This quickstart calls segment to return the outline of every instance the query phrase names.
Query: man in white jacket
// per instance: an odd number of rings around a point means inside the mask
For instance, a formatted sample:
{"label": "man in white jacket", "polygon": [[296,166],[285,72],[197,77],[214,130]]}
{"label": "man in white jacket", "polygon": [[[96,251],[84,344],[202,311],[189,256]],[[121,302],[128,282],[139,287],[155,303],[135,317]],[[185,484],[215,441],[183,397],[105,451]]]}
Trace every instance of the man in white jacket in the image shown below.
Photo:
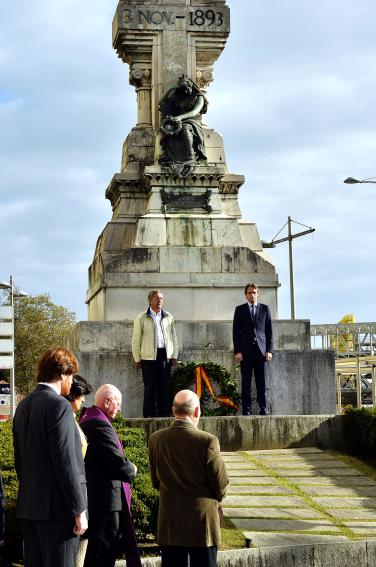
{"label": "man in white jacket", "polygon": [[163,295],[159,290],[151,290],[148,295],[149,306],[147,310],[138,315],[134,321],[134,326],[132,340],[132,352],[137,368],[141,368],[144,385],[144,394],[143,417],[169,417],[171,413],[170,392],[170,383],[171,367],[176,364],[178,353],[178,346],[174,319],[172,315],[162,309]]}

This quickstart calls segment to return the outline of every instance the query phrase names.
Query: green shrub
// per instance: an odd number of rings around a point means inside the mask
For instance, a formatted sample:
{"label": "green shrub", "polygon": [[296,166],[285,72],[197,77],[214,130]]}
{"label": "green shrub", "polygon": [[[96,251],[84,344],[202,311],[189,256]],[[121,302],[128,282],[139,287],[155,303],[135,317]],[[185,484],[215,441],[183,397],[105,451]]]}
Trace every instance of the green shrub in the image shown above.
{"label": "green shrub", "polygon": [[376,454],[376,408],[355,408],[351,407],[346,408],[344,415],[344,430],[348,451],[352,454],[361,456],[365,458],[374,458]]}
{"label": "green shrub", "polygon": [[5,553],[8,558],[19,560],[22,556],[22,544],[21,535],[15,517],[15,510],[18,488],[18,482],[14,466],[14,457],[12,431],[12,426],[11,422],[5,422],[0,424],[0,465],[3,479],[5,503],[5,536],[6,546]]}
{"label": "green shrub", "polygon": [[[158,492],[152,487],[149,469],[148,453],[145,434],[143,430],[124,427],[124,417],[120,416],[114,420],[114,426],[124,446],[126,456],[137,465],[138,474],[132,486],[132,499],[131,510],[138,542],[143,542],[155,531],[158,506]],[[0,428],[0,461],[4,484],[5,506],[5,528],[6,554],[9,559],[18,560],[22,557],[22,545],[20,533],[14,516],[18,487],[18,482],[14,467],[14,459],[11,423],[1,423]]]}
{"label": "green shrub", "polygon": [[129,428],[125,426],[125,420],[123,416],[118,415],[113,423],[115,429],[124,446],[124,452],[127,457],[137,465],[138,473],[132,484],[132,496],[131,511],[137,538],[139,542],[145,541],[149,535],[155,532],[158,509],[159,497],[158,493],[152,486],[150,475],[150,471],[146,438],[144,430],[137,428]]}

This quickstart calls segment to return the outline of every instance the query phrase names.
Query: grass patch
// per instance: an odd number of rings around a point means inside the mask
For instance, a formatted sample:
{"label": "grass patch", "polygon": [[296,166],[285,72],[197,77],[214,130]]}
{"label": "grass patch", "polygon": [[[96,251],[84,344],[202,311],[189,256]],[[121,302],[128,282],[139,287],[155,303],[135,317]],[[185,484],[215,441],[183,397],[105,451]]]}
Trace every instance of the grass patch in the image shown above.
{"label": "grass patch", "polygon": [[219,549],[224,550],[236,549],[245,547],[245,538],[243,533],[237,528],[234,525],[228,517],[224,517],[221,528],[221,535],[222,543]]}

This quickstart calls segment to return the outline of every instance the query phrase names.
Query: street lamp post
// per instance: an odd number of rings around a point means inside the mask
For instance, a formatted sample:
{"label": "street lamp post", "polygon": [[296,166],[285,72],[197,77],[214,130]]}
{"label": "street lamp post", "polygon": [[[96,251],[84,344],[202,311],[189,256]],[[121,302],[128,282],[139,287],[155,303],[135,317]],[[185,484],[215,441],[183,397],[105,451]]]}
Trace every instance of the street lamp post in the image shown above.
{"label": "street lamp post", "polygon": [[[292,244],[293,239],[313,232],[315,231],[315,229],[302,224],[292,220],[290,216],[288,216],[288,220],[273,238],[271,242],[262,242],[263,248],[274,248],[276,244],[288,241],[289,245],[289,269],[290,291],[290,301],[291,319],[294,320],[295,318],[295,310],[294,287],[293,257],[293,253]],[[300,225],[308,229],[298,233],[292,234],[291,225],[293,222]],[[275,239],[286,226],[287,224],[288,230],[288,236],[280,239]]]}
{"label": "street lamp post", "polygon": [[367,183],[376,183],[376,178],[374,177],[369,178],[360,180],[357,179],[352,177],[348,177],[348,178],[344,180],[344,183],[348,184]]}
{"label": "street lamp post", "polygon": [[0,306],[4,309],[0,310],[0,316],[3,311],[3,318],[11,321],[10,325],[5,323],[6,332],[6,336],[11,337],[9,342],[9,338],[5,340],[7,345],[4,350],[9,349],[8,352],[9,356],[6,357],[5,363],[0,365],[0,368],[10,370],[10,415],[13,420],[16,404],[15,375],[15,359],[14,352],[15,348],[14,325],[14,297],[28,297],[28,294],[20,290],[14,289],[14,283],[13,278],[11,275],[8,282],[0,281],[0,289],[9,290],[9,306]]}

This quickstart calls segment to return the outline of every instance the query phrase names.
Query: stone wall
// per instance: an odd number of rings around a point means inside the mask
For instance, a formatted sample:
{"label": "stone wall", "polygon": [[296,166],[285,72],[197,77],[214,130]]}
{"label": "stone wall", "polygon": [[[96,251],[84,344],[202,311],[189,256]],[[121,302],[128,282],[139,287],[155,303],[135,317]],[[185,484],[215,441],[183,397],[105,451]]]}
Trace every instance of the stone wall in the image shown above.
{"label": "stone wall", "polygon": [[[268,365],[266,385],[269,413],[276,415],[332,414],[336,412],[336,399],[334,369],[334,354],[328,351],[310,350],[309,321],[274,321],[275,353],[272,363]],[[131,342],[133,323],[129,321],[115,321],[111,322],[82,322],[78,324],[66,341],[66,347],[76,353],[80,364],[80,371],[95,388],[104,383],[112,383],[120,389],[123,395],[123,413],[128,417],[140,417],[142,413],[143,389],[141,370],[135,368],[131,352]],[[179,359],[184,361],[195,360],[212,361],[228,368],[240,380],[240,373],[235,367],[232,349],[232,324],[228,322],[212,321],[195,322],[178,321],[177,328],[180,352]],[[256,414],[259,408],[255,401],[253,408]],[[257,395],[253,390],[253,398]]]}
{"label": "stone wall", "polygon": [[[218,437],[222,451],[251,450],[265,450],[300,447],[319,447],[327,449],[345,450],[346,439],[343,433],[343,416],[325,415],[271,416],[200,417],[199,428]],[[173,421],[167,418],[147,419],[128,419],[126,423],[128,427],[138,427],[144,429],[147,437],[155,431],[168,426]]]}
{"label": "stone wall", "polygon": [[[369,567],[376,564],[376,540],[324,544],[318,544],[272,547],[223,551],[218,553],[218,567],[336,567]],[[144,567],[161,567],[160,558],[149,558],[141,560]],[[116,561],[116,567],[126,567],[126,561]]]}

